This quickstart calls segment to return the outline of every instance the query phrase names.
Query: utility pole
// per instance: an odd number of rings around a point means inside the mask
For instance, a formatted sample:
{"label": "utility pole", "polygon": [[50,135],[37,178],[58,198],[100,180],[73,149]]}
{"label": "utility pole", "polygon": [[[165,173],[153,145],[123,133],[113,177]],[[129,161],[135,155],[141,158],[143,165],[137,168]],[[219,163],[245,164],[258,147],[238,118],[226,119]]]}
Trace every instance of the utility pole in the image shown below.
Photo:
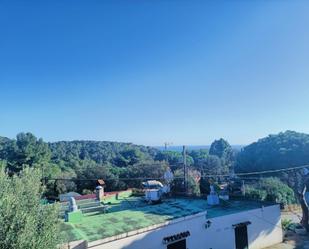
{"label": "utility pole", "polygon": [[184,170],[183,168],[184,172],[183,172],[184,174],[184,192],[187,193],[187,172],[186,157],[186,148],[184,144],[183,149],[183,164]]}

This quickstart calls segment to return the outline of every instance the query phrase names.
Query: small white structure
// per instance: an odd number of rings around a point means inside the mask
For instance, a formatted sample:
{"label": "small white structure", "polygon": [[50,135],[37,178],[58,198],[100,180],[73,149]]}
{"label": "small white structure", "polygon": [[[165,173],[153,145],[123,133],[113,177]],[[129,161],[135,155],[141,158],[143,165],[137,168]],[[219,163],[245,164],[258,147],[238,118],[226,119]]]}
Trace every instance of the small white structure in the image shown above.
{"label": "small white structure", "polygon": [[104,197],[104,187],[102,186],[97,186],[95,190],[96,194],[96,200],[98,201],[102,201]]}
{"label": "small white structure", "polygon": [[145,189],[145,200],[148,202],[156,202],[160,201],[162,196],[164,193],[168,193],[170,191],[168,186],[162,186],[164,185],[160,182],[155,180],[150,180],[145,182],[144,181],[143,185]]}
{"label": "small white structure", "polygon": [[207,197],[207,201],[208,205],[212,205],[211,206],[215,205],[219,205],[219,198],[217,194],[214,189],[214,187],[212,184],[210,187],[211,190],[210,193]]}
{"label": "small white structure", "polygon": [[69,212],[74,212],[78,210],[78,205],[77,207],[76,201],[74,197],[70,197],[69,202]]}
{"label": "small white structure", "polygon": [[229,199],[229,193],[227,189],[227,187],[224,187],[219,193],[219,199],[221,199],[225,201],[228,201]]}
{"label": "small white structure", "polygon": [[162,193],[163,192],[158,189],[147,189],[145,192],[145,200],[149,202],[152,201],[150,202],[155,202],[160,201]]}
{"label": "small white structure", "polygon": [[168,169],[164,174],[165,186],[164,184],[163,191],[165,193],[170,193],[171,189],[171,183],[173,182],[174,176],[170,168],[168,168]]}
{"label": "small white structure", "polygon": [[164,174],[164,179],[166,182],[168,186],[173,180],[174,178],[174,176],[171,170],[169,168]]}

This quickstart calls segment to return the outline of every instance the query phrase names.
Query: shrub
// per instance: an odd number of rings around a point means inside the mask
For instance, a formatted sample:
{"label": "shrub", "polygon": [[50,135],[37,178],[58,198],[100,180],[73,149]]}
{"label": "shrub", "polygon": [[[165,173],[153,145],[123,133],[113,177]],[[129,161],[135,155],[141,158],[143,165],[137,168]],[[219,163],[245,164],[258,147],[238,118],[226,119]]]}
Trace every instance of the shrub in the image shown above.
{"label": "shrub", "polygon": [[267,196],[267,192],[266,191],[261,189],[257,189],[256,187],[248,185],[246,185],[245,194],[246,192],[246,197],[250,199],[259,200],[265,201],[263,200],[265,200]]}
{"label": "shrub", "polygon": [[292,229],[294,225],[290,219],[283,219],[281,222],[283,230],[290,230]]}
{"label": "shrub", "polygon": [[17,175],[11,177],[2,170],[0,170],[0,240],[0,248],[11,249],[22,249],[24,248],[39,249],[43,248],[48,249],[56,249],[59,242],[60,234],[59,236],[58,207],[54,204],[41,205],[42,194],[44,190],[40,180],[41,176],[41,172],[38,170],[26,168]]}
{"label": "shrub", "polygon": [[281,203],[285,205],[295,203],[296,200],[294,194],[293,190],[279,179],[274,177],[268,177],[270,178],[265,178],[260,180],[256,183],[252,185],[247,185],[246,188],[246,196],[253,199],[264,201],[268,201],[277,203]]}

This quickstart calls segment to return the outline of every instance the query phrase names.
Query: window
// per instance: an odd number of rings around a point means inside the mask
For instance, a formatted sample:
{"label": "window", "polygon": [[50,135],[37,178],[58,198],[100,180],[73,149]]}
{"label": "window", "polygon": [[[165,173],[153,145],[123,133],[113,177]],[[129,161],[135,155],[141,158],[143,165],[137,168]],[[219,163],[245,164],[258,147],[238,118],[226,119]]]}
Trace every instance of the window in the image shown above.
{"label": "window", "polygon": [[186,239],[184,239],[170,244],[167,246],[167,249],[186,249]]}

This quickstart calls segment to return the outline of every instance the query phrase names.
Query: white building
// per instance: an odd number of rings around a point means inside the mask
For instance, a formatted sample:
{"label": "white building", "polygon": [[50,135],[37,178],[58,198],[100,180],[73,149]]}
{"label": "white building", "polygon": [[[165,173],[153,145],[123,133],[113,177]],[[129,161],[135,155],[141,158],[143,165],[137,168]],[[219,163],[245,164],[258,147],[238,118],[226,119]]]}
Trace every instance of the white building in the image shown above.
{"label": "white building", "polygon": [[[208,207],[205,200],[191,200],[185,199],[180,201],[176,199],[174,205],[172,200],[167,204],[165,203],[152,206],[146,208],[141,206],[140,210],[145,210],[146,216],[157,210],[163,210],[163,215],[165,209],[169,206],[177,211],[176,206],[184,210],[194,210],[190,214],[134,230],[117,234],[93,241],[88,241],[88,248],[95,249],[244,249],[246,248],[255,249],[267,247],[282,242],[282,231],[279,205],[273,205],[263,206],[259,203],[235,201],[229,206]],[[204,204],[206,206],[202,212],[200,209]],[[164,204],[163,208],[159,207]],[[113,214],[117,216],[117,212]],[[108,229],[107,225],[104,229]]]}

